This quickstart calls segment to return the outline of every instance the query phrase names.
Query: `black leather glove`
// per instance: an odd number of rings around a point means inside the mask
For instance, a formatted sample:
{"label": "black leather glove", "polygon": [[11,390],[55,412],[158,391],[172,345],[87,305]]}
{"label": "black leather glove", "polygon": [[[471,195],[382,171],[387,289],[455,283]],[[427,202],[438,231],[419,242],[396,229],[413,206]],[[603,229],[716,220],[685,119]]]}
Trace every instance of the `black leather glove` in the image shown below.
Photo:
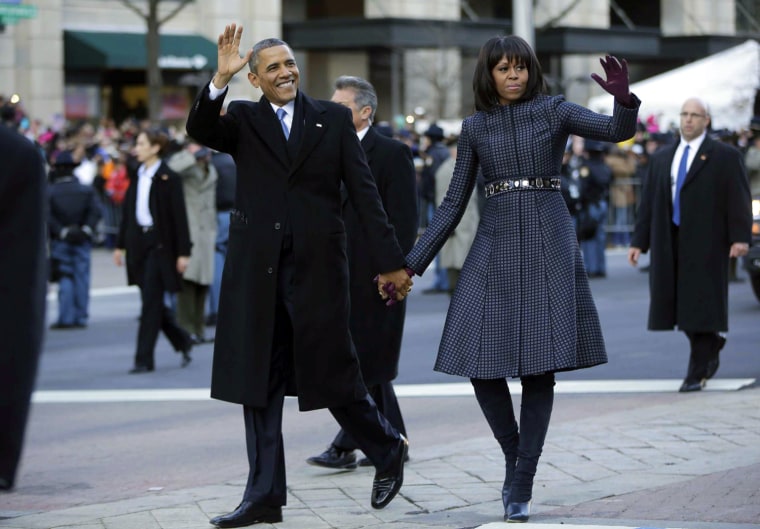
{"label": "black leather glove", "polygon": [[605,72],[607,79],[605,80],[595,73],[591,73],[591,78],[595,81],[606,91],[615,97],[616,101],[624,106],[629,107],[631,102],[631,95],[629,89],[628,69],[626,60],[619,61],[616,57],[607,54],[606,59],[600,58],[600,62]]}

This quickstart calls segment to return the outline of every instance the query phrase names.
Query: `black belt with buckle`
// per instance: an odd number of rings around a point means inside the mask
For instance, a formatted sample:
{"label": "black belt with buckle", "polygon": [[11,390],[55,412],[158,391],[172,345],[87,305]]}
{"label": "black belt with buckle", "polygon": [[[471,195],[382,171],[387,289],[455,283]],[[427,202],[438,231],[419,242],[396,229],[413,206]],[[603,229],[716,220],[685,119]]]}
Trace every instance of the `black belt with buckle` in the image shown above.
{"label": "black belt with buckle", "polygon": [[506,179],[497,181],[492,183],[486,184],[485,189],[485,197],[489,198],[494,195],[510,191],[525,190],[529,189],[536,190],[545,190],[549,191],[556,190],[560,190],[560,178],[556,177],[554,178],[536,178]]}
{"label": "black belt with buckle", "polygon": [[146,233],[150,232],[154,230],[154,226],[152,225],[150,226],[139,226],[140,229],[142,233]]}

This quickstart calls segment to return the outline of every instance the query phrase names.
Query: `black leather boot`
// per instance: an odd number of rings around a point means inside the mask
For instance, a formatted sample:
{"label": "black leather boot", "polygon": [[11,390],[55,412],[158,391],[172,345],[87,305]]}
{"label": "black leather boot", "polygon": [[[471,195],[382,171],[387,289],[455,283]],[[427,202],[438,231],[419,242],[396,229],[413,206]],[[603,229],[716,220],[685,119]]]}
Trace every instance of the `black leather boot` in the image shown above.
{"label": "black leather boot", "polygon": [[554,374],[549,374],[525,377],[521,379],[523,389],[520,418],[520,431],[518,449],[518,458],[510,494],[510,504],[507,509],[507,521],[522,522],[527,521],[529,514],[529,507],[532,496],[533,481],[546,436],[553,406],[554,390]]}
{"label": "black leather boot", "polygon": [[502,499],[506,517],[507,505],[509,504],[511,487],[514,476],[517,459],[519,432],[513,409],[511,397],[506,380],[502,379],[487,380],[479,379],[471,379],[479,405],[495,437],[499,444],[505,457],[505,477],[502,489]]}

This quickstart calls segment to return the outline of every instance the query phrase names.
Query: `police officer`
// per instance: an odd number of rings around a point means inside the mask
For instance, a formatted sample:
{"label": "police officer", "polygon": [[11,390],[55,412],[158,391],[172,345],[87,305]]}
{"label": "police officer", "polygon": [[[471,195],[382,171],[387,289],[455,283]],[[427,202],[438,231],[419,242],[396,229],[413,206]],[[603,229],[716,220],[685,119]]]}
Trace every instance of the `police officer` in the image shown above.
{"label": "police officer", "polygon": [[81,184],[73,174],[77,164],[69,151],[63,151],[55,159],[51,175],[52,183],[48,189],[48,203],[49,207],[48,224],[50,239],[51,281],[58,281],[58,318],[50,329],[64,329],[85,328],[88,320],[91,256],[92,245],[97,224],[102,213],[94,188]]}
{"label": "police officer", "polygon": [[570,212],[574,219],[577,235],[583,253],[585,266],[589,277],[606,277],[606,261],[604,253],[606,245],[606,233],[605,226],[607,219],[608,204],[607,200],[612,171],[606,164],[603,157],[606,150],[605,143],[574,136],[571,140],[570,149],[566,156],[561,175],[561,191]]}
{"label": "police officer", "polygon": [[605,256],[606,242],[606,226],[608,214],[608,203],[609,187],[612,177],[612,172],[604,159],[607,148],[604,142],[585,139],[584,148],[586,154],[585,163],[580,166],[581,189],[580,198],[581,212],[580,217],[587,217],[596,228],[591,236],[581,241],[581,248],[587,273],[590,278],[606,278],[606,260]]}

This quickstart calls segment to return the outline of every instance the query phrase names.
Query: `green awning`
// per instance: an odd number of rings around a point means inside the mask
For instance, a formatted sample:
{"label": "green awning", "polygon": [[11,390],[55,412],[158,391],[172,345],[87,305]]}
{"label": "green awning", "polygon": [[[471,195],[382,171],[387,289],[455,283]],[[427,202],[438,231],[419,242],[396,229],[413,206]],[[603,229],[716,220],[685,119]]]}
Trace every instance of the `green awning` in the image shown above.
{"label": "green awning", "polygon": [[[64,31],[64,50],[65,68],[70,70],[85,69],[146,69],[146,33],[127,33]],[[160,35],[159,65],[165,69],[208,70],[215,68],[217,57],[217,44],[199,35]]]}

